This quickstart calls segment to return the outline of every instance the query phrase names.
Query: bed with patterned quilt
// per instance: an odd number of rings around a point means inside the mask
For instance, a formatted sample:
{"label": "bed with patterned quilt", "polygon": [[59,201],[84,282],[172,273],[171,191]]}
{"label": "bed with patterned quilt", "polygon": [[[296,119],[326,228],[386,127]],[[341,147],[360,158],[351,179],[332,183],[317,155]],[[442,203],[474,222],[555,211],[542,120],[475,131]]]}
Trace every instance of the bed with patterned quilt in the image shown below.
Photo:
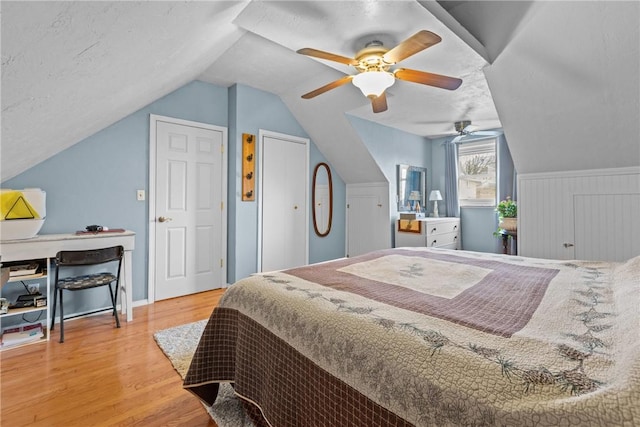
{"label": "bed with patterned quilt", "polygon": [[549,260],[463,251],[423,248],[397,248],[276,272],[255,274],[230,286],[211,315],[183,384],[209,406],[215,399],[219,383],[230,382],[257,426],[640,426],[640,256],[623,263]]}

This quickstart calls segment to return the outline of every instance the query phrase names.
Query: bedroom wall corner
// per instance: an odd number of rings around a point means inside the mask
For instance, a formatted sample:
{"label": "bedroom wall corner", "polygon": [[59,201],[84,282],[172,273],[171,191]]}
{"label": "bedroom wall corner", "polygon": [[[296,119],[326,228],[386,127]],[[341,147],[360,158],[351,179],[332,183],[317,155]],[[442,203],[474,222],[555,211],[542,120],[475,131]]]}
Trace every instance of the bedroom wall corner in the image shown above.
{"label": "bedroom wall corner", "polygon": [[348,119],[360,137],[385,176],[389,185],[389,223],[392,239],[391,246],[394,247],[395,220],[398,216],[397,201],[397,164],[404,164],[427,168],[427,195],[433,188],[434,176],[432,172],[432,156],[430,139],[381,125],[353,116],[347,115]]}
{"label": "bedroom wall corner", "polygon": [[[228,89],[230,110],[229,139],[229,167],[228,172],[229,196],[228,282],[233,283],[256,272],[258,252],[258,210],[257,201],[241,201],[241,141],[242,133],[249,133],[258,136],[260,129],[306,138],[310,138],[279,97],[273,94],[243,85],[237,84]],[[344,256],[346,198],[345,193],[345,184],[338,174],[332,169],[334,193],[333,223],[331,233],[325,238],[317,237],[310,225],[309,248],[309,262],[317,262]],[[319,161],[328,162],[311,140],[309,176],[310,184],[314,167]]]}

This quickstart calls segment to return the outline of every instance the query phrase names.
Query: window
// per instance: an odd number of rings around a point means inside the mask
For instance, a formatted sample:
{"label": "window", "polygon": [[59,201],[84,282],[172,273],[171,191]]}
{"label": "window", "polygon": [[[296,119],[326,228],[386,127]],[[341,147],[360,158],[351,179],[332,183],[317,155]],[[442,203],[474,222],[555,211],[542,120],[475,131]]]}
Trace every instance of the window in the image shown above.
{"label": "window", "polygon": [[496,200],[496,170],[496,139],[473,142],[463,143],[458,146],[458,191],[460,206],[495,206]]}

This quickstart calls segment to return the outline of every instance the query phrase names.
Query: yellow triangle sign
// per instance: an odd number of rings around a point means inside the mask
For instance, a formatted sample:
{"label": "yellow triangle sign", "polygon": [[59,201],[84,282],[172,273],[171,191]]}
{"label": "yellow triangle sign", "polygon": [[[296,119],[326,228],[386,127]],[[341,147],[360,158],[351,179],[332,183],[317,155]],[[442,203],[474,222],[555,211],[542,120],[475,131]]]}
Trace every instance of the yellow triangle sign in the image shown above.
{"label": "yellow triangle sign", "polygon": [[2,220],[17,219],[35,219],[40,218],[38,213],[25,198],[21,191],[2,191],[0,194],[0,212]]}

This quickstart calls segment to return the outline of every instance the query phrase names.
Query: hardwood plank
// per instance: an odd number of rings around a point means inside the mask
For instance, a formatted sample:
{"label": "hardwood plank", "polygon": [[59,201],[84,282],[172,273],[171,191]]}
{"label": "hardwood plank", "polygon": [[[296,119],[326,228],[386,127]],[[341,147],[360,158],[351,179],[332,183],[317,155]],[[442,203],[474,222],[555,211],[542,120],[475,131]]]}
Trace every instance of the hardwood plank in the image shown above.
{"label": "hardwood plank", "polygon": [[50,341],[0,352],[0,426],[48,426],[83,427],[89,425],[112,426],[216,426],[198,399],[189,392],[182,389],[182,380],[154,341],[153,334],[159,330],[208,318],[225,290],[220,289],[163,301],[150,305],[134,308],[134,321],[121,323],[121,329],[115,328],[113,317],[108,313],[65,322],[65,344],[58,343],[59,326],[54,330]]}

